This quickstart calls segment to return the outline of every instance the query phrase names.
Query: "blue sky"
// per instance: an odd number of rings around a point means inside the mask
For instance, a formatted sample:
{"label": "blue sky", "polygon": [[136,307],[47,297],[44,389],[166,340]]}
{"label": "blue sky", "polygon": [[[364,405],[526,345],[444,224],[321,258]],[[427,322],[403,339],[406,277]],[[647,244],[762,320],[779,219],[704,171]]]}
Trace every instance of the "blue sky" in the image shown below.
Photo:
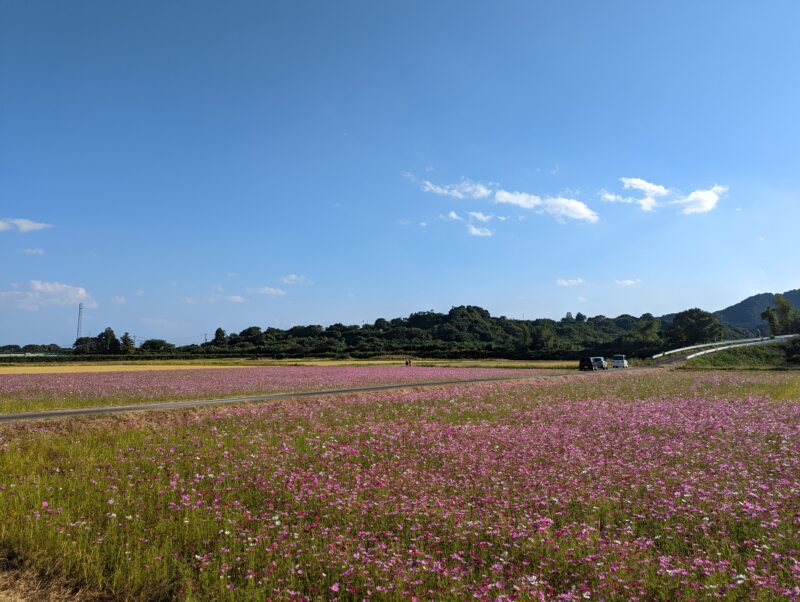
{"label": "blue sky", "polygon": [[2,2],[0,15],[0,342],[73,342],[78,301],[87,306],[84,330],[93,334],[105,327],[188,344],[219,326],[236,331],[250,325],[286,327],[298,323],[354,323],[471,303],[508,317],[561,317],[567,311],[609,315],[670,312],[694,306],[717,310],[756,292],[800,288],[799,238],[800,38],[795,34],[800,8],[796,2],[389,2]]}

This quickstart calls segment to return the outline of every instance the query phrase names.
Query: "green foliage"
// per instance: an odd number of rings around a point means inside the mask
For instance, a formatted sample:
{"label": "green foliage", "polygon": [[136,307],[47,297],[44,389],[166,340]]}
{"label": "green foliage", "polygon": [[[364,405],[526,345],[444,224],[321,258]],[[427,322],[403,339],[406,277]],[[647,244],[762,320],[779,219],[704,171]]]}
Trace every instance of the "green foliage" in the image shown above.
{"label": "green foliage", "polygon": [[795,334],[800,333],[800,311],[796,309],[790,300],[785,295],[777,295],[775,298],[775,308],[767,308],[760,316],[769,323],[770,333],[775,336],[789,334]]}
{"label": "green foliage", "polygon": [[148,339],[141,344],[140,350],[147,352],[169,352],[176,349],[175,345],[161,339]]}
{"label": "green foliage", "polygon": [[800,337],[789,342],[786,347],[786,361],[791,364],[800,364]]}
{"label": "green foliage", "polygon": [[127,331],[125,332],[122,337],[120,341],[120,352],[125,355],[132,354],[135,350],[135,345],[133,340]]}
{"label": "green foliage", "polygon": [[722,325],[714,314],[702,310],[698,308],[694,308],[676,314],[667,333],[667,337],[671,345],[677,347],[712,342],[720,339],[724,330]]}

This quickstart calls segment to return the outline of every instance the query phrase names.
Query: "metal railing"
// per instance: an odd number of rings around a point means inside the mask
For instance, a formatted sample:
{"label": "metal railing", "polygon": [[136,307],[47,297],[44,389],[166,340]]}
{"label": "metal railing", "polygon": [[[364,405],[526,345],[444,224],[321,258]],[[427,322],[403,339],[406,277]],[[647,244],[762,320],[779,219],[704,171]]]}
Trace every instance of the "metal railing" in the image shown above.
{"label": "metal railing", "polygon": [[799,336],[795,334],[796,335],[782,335],[774,337],[771,337],[761,341],[747,342],[708,349],[689,355],[685,358],[688,360],[701,356],[729,349],[763,345],[780,342]]}
{"label": "metal railing", "polygon": [[657,359],[669,355],[682,352],[711,347],[717,347],[724,346],[724,348],[729,348],[732,346],[740,346],[748,344],[758,344],[769,341],[777,341],[786,340],[799,335],[793,334],[791,335],[784,335],[772,336],[744,339],[731,340],[700,344],[671,350],[654,355],[651,359]]}

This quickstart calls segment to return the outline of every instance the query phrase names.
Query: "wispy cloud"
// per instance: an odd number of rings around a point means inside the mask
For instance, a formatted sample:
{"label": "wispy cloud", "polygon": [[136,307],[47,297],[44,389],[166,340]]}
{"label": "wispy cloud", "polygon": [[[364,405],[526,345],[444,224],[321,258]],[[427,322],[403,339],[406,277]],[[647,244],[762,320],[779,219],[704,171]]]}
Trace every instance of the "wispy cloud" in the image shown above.
{"label": "wispy cloud", "polygon": [[224,295],[226,296],[221,296],[220,300],[232,303],[239,304],[247,303],[248,301],[247,299],[241,296],[237,295]]}
{"label": "wispy cloud", "polygon": [[459,214],[454,211],[451,210],[447,215],[440,215],[439,217],[442,219],[452,221],[463,221],[463,219]]}
{"label": "wispy cloud", "polygon": [[717,205],[721,195],[728,191],[728,187],[715,184],[711,188],[696,190],[685,197],[671,202],[673,204],[683,206],[682,213],[688,215],[693,214],[706,213],[712,211]]}
{"label": "wispy cloud", "polygon": [[51,228],[53,225],[22,218],[2,218],[0,221],[0,231],[16,229],[19,233],[24,233]]}
{"label": "wispy cloud", "polygon": [[292,274],[288,274],[281,277],[280,279],[283,284],[290,285],[299,285],[307,283],[307,279],[304,275]]}
{"label": "wispy cloud", "polygon": [[82,303],[88,308],[94,308],[98,305],[85,288],[56,282],[50,282],[38,280],[30,280],[26,290],[15,289],[8,291],[0,291],[0,302],[8,302],[20,309],[35,311],[47,306],[67,306]]}
{"label": "wispy cloud", "polygon": [[640,279],[636,278],[638,279],[631,279],[615,280],[616,284],[622,287],[629,287],[634,286],[640,283]]}
{"label": "wispy cloud", "polygon": [[625,190],[631,190],[643,193],[641,197],[625,196],[605,190],[600,190],[600,197],[604,202],[637,203],[643,211],[651,212],[660,207],[666,205],[682,206],[682,213],[687,215],[710,212],[716,207],[721,195],[728,190],[727,186],[715,185],[708,189],[698,189],[682,197],[678,191],[658,184],[651,183],[641,178],[630,178],[624,177],[619,179]]}
{"label": "wispy cloud", "polygon": [[127,299],[123,296],[115,296],[110,300],[116,305],[123,305],[127,303]]}
{"label": "wispy cloud", "polygon": [[497,190],[493,199],[498,203],[513,205],[525,209],[531,209],[554,217],[562,222],[566,219],[571,219],[593,223],[599,221],[599,215],[583,202],[575,199],[560,197],[549,197],[543,198],[537,195],[522,192],[502,190]]}
{"label": "wispy cloud", "polygon": [[[424,179],[420,184],[422,190],[436,195],[459,199],[491,200],[498,204],[505,204],[528,210],[534,210],[542,214],[550,215],[562,222],[568,219],[581,221],[596,222],[599,218],[598,214],[582,201],[564,196],[554,196],[542,197],[531,193],[501,189],[492,184],[481,184],[465,179],[457,184],[439,185]],[[467,212],[471,220],[482,222],[487,222],[494,217],[476,210]],[[451,211],[446,218],[453,220],[463,220],[456,212]],[[407,178],[417,183],[416,178],[411,174],[406,174]]]}
{"label": "wispy cloud", "polygon": [[25,248],[20,250],[21,253],[29,255],[36,255],[40,256],[45,254],[45,250],[41,248]]}
{"label": "wispy cloud", "polygon": [[599,220],[598,214],[592,210],[583,202],[573,199],[557,197],[558,198],[547,198],[543,200],[542,207],[543,212],[553,216],[560,220],[566,218],[570,219],[587,221],[593,223]]}
{"label": "wispy cloud", "polygon": [[493,219],[493,215],[487,215],[481,212],[477,211],[468,211],[468,215],[473,219],[480,222],[487,223]]}
{"label": "wispy cloud", "polygon": [[468,179],[463,179],[456,184],[442,185],[438,185],[428,180],[424,180],[420,182],[420,186],[423,191],[438,195],[456,199],[484,199],[489,197],[492,193],[491,188],[486,185],[472,181]]}
{"label": "wispy cloud", "polygon": [[642,192],[647,196],[652,197],[659,197],[667,195],[669,193],[669,189],[661,185],[652,183],[640,178],[621,177],[620,181],[623,185],[624,189],[629,190],[636,190]]}
{"label": "wispy cloud", "polygon": [[498,190],[495,194],[494,199],[496,203],[507,204],[513,205],[525,209],[533,209],[541,205],[542,200],[539,196],[523,192],[512,192],[504,190]]}
{"label": "wispy cloud", "polygon": [[250,293],[271,296],[284,296],[288,293],[282,289],[273,287],[265,286],[261,286],[263,287],[247,288],[246,292]]}
{"label": "wispy cloud", "polygon": [[481,227],[477,227],[472,224],[466,224],[468,233],[473,236],[482,237],[491,237],[493,234],[493,232],[487,228]]}
{"label": "wispy cloud", "polygon": [[568,287],[577,286],[583,283],[585,281],[580,277],[569,279],[559,278],[555,281],[557,285],[563,287]]}

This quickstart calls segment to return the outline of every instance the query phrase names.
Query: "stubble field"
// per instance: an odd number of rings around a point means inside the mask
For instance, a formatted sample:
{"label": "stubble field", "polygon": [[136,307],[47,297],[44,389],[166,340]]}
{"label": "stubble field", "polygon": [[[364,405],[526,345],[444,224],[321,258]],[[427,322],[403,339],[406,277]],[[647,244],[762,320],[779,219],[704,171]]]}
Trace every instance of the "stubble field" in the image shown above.
{"label": "stubble field", "polygon": [[281,401],[192,411],[0,426],[0,549],[11,565],[115,599],[250,600],[380,599],[595,600],[800,599],[800,379],[789,374],[646,371],[457,386]]}

